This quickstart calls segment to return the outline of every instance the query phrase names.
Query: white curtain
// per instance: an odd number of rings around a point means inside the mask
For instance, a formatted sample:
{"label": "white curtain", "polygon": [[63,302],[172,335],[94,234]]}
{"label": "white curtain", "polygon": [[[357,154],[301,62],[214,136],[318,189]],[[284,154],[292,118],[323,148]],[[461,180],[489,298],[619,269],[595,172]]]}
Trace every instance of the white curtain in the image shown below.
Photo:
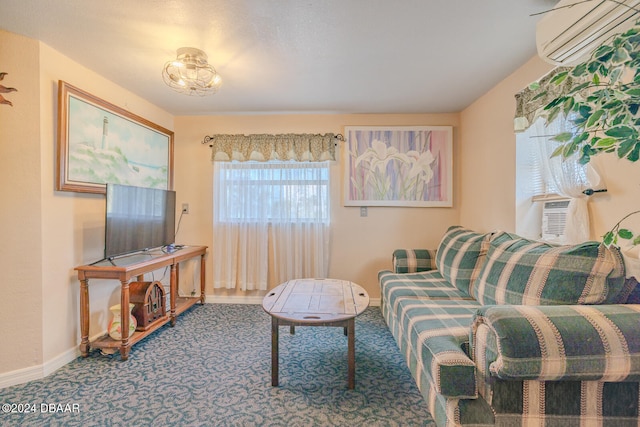
{"label": "white curtain", "polygon": [[329,162],[214,162],[214,234],[213,238],[214,288],[237,288],[243,290],[264,290],[290,279],[306,277],[327,277],[329,248]]}
{"label": "white curtain", "polygon": [[571,244],[583,242],[589,239],[589,227],[588,196],[583,194],[583,190],[597,188],[600,184],[600,177],[591,164],[583,165],[579,163],[580,152],[576,153],[568,158],[562,156],[550,157],[560,143],[551,140],[552,135],[570,131],[569,122],[563,118],[558,118],[552,123],[545,125],[544,120],[539,117],[532,125],[535,129],[534,133],[539,136],[536,146],[540,149],[540,159],[543,166],[544,181],[548,183],[551,188],[551,192],[556,192],[560,195],[570,199],[564,237],[562,241],[556,243]]}

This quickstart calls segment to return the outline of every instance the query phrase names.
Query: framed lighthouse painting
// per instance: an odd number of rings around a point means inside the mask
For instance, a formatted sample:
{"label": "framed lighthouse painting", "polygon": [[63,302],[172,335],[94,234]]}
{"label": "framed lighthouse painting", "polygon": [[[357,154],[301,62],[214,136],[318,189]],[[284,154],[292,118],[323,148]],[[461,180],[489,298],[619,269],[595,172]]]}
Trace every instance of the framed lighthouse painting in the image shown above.
{"label": "framed lighthouse painting", "polygon": [[174,133],[156,124],[73,86],[63,81],[58,82],[58,129],[56,165],[56,190],[91,193],[105,193],[106,184],[111,183],[150,188],[173,189],[173,155]]}

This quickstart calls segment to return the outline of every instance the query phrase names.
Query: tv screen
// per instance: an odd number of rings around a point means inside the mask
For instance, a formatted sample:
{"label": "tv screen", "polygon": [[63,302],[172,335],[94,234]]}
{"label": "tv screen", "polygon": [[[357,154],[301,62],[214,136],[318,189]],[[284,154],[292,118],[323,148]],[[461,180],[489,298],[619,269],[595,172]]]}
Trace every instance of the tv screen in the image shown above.
{"label": "tv screen", "polygon": [[147,249],[156,248],[174,243],[175,233],[175,218],[176,198],[175,191],[113,184],[107,184],[106,195],[105,257],[110,258]]}

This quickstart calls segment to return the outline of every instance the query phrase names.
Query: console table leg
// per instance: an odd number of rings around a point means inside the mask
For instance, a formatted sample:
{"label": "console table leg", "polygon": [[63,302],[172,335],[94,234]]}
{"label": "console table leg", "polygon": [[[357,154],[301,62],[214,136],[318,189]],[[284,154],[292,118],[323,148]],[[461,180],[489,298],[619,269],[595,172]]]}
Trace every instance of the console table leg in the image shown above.
{"label": "console table leg", "polygon": [[177,287],[177,269],[178,267],[175,263],[170,265],[170,325],[174,326],[176,322],[176,309]]}
{"label": "console table leg", "polygon": [[200,265],[200,304],[204,304],[205,302],[205,282],[206,284],[205,277],[206,277],[205,272],[205,264],[206,266],[205,258],[205,254],[201,254]]}
{"label": "console table leg", "polygon": [[88,283],[88,279],[82,279],[80,282],[80,311],[81,333],[81,339],[80,350],[82,357],[88,357],[90,348],[88,334],[89,336],[89,306]]}
{"label": "console table leg", "polygon": [[272,315],[272,351],[271,358],[272,382],[272,386],[278,386],[279,380],[279,351],[278,320]]}
{"label": "console table leg", "polygon": [[126,280],[121,280],[121,305],[120,309],[121,321],[121,334],[122,340],[120,350],[121,360],[125,361],[128,359],[129,347],[129,332],[130,322],[129,313],[130,315],[129,306],[130,301],[129,288],[129,282]]}
{"label": "console table leg", "polygon": [[347,325],[348,353],[348,389],[355,389],[355,323],[353,318],[347,321]]}

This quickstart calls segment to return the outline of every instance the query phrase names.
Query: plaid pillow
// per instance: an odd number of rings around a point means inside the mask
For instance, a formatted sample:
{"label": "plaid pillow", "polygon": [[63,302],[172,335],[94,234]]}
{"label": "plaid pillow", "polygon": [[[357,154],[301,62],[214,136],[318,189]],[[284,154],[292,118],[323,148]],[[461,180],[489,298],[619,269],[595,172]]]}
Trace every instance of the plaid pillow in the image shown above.
{"label": "plaid pillow", "polygon": [[471,290],[473,296],[482,304],[554,305],[561,304],[600,304],[614,301],[624,286],[624,268],[619,251],[614,248],[609,249],[597,242],[589,242],[568,246],[557,246],[531,240],[520,238],[513,240],[491,240],[486,256],[486,260]]}
{"label": "plaid pillow", "polygon": [[393,263],[393,271],[396,273],[413,273],[434,270],[436,269],[435,260],[435,250],[419,249],[396,249],[393,253],[392,259]]}
{"label": "plaid pillow", "polygon": [[475,278],[482,264],[484,252],[483,252],[482,242],[489,239],[492,233],[484,234],[478,233],[464,228],[460,226],[451,226],[443,237],[437,250],[436,255],[436,266],[438,270],[445,279],[464,293],[469,294],[470,285]]}

